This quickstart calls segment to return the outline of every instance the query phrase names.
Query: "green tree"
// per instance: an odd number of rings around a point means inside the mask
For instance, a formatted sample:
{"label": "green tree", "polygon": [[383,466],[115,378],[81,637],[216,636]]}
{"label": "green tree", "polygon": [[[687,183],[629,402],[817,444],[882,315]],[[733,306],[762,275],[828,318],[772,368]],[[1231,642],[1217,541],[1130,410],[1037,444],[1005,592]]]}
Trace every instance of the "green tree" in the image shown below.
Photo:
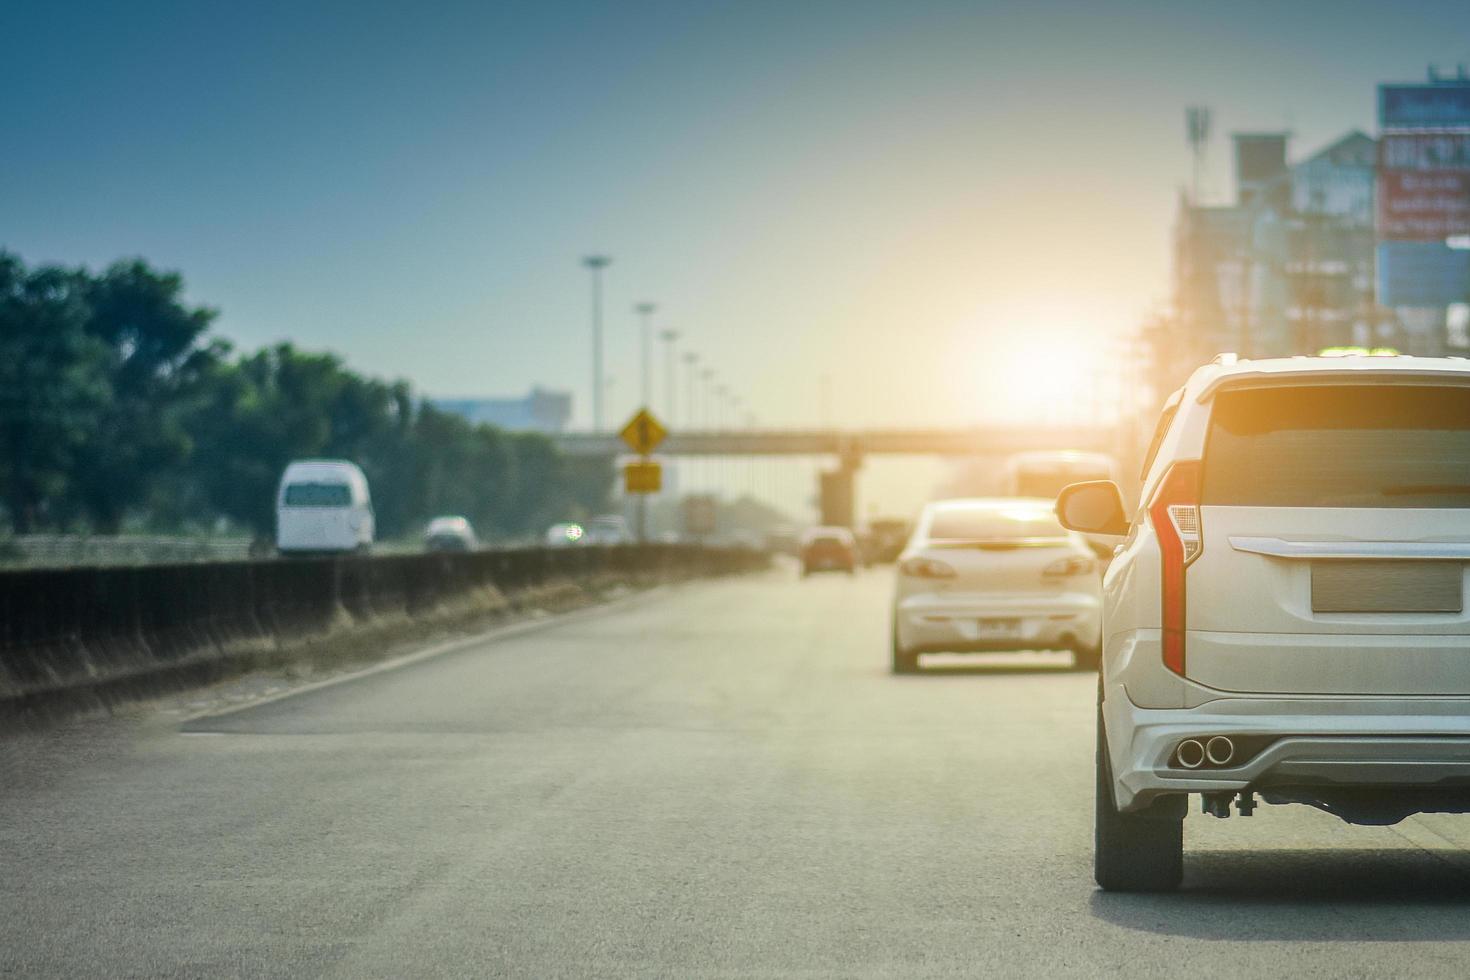
{"label": "green tree", "polygon": [[86,332],[105,349],[112,400],[97,418],[74,470],[75,490],[86,514],[97,529],[115,534],[128,511],[145,501],[161,476],[174,470],[188,457],[191,446],[183,421],[187,405],[221,353],[220,348],[200,343],[217,312],[207,308],[186,306],[182,299],[183,283],[179,274],[159,272],[137,259],[115,263],[97,278],[85,278]]}
{"label": "green tree", "polygon": [[222,517],[265,538],[274,529],[276,484],[289,461],[313,457],[340,457],[360,463],[370,480],[383,536],[413,533],[437,513],[463,513],[490,536],[523,534],[567,516],[583,516],[605,508],[612,475],[607,461],[568,460],[541,434],[511,434],[446,413],[417,398],[407,383],[359,376],[333,354],[304,352],[284,343],[242,357],[208,332],[216,312],[186,303],[181,276],[156,270],[140,259],[116,263],[100,275],[56,267],[27,270],[18,257],[0,251],[0,502],[16,530],[82,525],[110,533],[134,517],[158,527],[210,526]]}
{"label": "green tree", "polygon": [[264,537],[273,531],[275,487],[286,465],[294,459],[329,456],[362,461],[373,444],[394,428],[407,388],[359,377],[347,370],[335,355],[300,352],[289,344],[281,344],[228,363],[212,363],[201,378],[201,393],[187,426],[194,448],[189,468],[210,508]]}
{"label": "green tree", "polygon": [[40,526],[68,523],[75,515],[76,470],[93,435],[113,400],[105,344],[86,330],[87,308],[84,277],[80,273],[49,266],[29,272],[16,256],[0,251],[0,489],[8,519],[16,531],[27,534]]}

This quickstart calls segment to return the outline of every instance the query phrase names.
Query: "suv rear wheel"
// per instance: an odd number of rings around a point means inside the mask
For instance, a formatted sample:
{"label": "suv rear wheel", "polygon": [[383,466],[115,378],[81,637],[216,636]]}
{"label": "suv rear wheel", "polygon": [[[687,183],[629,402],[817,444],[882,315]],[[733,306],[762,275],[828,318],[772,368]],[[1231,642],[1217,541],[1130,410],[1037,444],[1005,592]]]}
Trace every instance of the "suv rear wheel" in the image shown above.
{"label": "suv rear wheel", "polygon": [[1168,891],[1177,888],[1182,878],[1183,820],[1187,796],[1158,800],[1144,812],[1119,813],[1113,799],[1113,781],[1106,743],[1100,704],[1097,731],[1095,827],[1095,881],[1106,891]]}

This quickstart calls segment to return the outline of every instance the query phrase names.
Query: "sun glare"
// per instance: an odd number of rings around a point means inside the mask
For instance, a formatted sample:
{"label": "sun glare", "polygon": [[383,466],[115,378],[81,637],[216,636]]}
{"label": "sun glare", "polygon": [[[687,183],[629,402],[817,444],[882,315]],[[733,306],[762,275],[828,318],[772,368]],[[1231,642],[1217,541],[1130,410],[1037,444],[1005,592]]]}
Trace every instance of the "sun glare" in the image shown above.
{"label": "sun glare", "polygon": [[1038,424],[1063,424],[1080,422],[1091,404],[1097,365],[1092,349],[1077,343],[1022,343],[997,350],[983,361],[986,414],[1010,421]]}

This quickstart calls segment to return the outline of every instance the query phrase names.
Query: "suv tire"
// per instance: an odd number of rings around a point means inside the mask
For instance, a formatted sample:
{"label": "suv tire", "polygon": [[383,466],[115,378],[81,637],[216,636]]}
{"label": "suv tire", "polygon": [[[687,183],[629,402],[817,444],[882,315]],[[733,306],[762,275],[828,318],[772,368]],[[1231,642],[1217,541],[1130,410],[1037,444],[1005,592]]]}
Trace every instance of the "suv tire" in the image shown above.
{"label": "suv tire", "polygon": [[1140,892],[1172,891],[1181,883],[1183,866],[1183,821],[1186,797],[1163,799],[1155,802],[1147,811],[1120,814],[1113,800],[1113,780],[1106,745],[1101,708],[1099,703],[1097,733],[1094,876],[1097,884],[1107,891]]}

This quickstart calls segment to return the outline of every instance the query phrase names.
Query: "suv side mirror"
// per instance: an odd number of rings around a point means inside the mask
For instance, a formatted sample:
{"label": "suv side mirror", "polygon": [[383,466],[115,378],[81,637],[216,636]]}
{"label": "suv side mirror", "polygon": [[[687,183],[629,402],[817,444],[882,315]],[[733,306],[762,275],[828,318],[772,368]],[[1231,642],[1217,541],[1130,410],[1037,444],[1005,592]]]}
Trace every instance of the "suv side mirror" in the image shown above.
{"label": "suv side mirror", "polygon": [[1129,525],[1120,490],[1113,481],[1094,481],[1069,485],[1062,490],[1056,501],[1055,512],[1061,524],[1068,529],[1089,534],[1123,536],[1128,533]]}

